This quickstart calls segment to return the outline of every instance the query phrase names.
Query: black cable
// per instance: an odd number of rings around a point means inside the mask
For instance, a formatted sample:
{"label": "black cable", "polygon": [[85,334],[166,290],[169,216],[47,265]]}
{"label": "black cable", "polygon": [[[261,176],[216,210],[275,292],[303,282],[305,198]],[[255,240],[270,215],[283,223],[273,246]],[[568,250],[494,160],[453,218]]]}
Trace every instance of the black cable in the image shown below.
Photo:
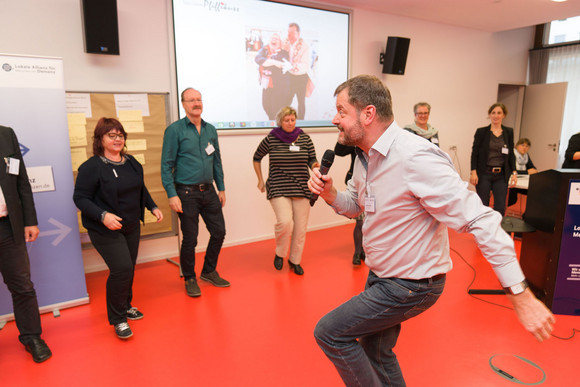
{"label": "black cable", "polygon": [[[469,293],[469,291],[476,279],[476,275],[477,273],[474,267],[456,250],[450,247],[450,251],[454,252],[473,272],[473,277],[466,290],[469,296],[482,302],[483,302],[510,310],[514,308],[486,300]],[[580,330],[576,329],[577,328],[572,328],[572,332],[571,336],[567,337],[562,337],[552,334],[550,335],[553,337],[562,340],[570,340],[575,337],[576,332],[580,333]]]}

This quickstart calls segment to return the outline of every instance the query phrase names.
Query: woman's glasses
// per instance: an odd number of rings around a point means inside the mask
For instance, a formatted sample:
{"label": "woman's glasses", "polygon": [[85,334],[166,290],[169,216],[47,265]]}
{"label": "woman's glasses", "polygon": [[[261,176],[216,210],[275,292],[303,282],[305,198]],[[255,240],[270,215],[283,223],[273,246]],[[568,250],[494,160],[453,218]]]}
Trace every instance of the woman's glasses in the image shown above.
{"label": "woman's glasses", "polygon": [[125,140],[125,136],[123,134],[119,133],[106,133],[107,137],[112,140],[121,139]]}

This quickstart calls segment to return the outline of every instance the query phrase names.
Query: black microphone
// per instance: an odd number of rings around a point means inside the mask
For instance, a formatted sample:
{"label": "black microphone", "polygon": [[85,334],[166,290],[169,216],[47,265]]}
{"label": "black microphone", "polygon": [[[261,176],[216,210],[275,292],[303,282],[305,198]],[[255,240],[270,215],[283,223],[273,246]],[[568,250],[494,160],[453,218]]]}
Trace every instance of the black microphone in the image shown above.
{"label": "black microphone", "polygon": [[[326,175],[328,172],[334,160],[335,154],[333,150],[327,149],[329,150],[326,150],[322,158],[321,163],[319,170],[322,175]],[[311,195],[310,202],[310,206],[313,206],[317,199],[318,199],[319,195],[317,194],[312,193]]]}

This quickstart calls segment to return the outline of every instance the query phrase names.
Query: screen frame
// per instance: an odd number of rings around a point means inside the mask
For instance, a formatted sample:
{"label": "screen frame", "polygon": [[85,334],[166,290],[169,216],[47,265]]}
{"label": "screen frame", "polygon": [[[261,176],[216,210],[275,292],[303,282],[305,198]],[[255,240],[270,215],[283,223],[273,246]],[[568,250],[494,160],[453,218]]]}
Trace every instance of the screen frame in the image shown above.
{"label": "screen frame", "polygon": [[[273,0],[255,0],[261,2],[292,6],[344,14],[347,18],[347,27],[346,32],[347,36],[346,53],[346,76],[345,81],[351,76],[352,62],[353,22],[353,10],[349,8],[297,0],[293,1]],[[183,118],[184,116],[181,100],[181,91],[178,76],[177,49],[175,30],[175,25],[174,0],[168,1],[168,25],[170,44],[170,59],[172,64],[171,79],[171,92],[176,97],[172,100],[176,102],[171,110],[173,121]],[[263,125],[247,127],[234,126],[230,127],[216,127],[221,133],[242,134],[255,131],[263,131],[268,128],[272,128],[274,121],[270,121]],[[297,120],[297,125],[306,129],[320,128],[326,130],[335,127],[329,118],[329,121],[321,120],[316,122],[316,124],[309,124],[301,120]]]}

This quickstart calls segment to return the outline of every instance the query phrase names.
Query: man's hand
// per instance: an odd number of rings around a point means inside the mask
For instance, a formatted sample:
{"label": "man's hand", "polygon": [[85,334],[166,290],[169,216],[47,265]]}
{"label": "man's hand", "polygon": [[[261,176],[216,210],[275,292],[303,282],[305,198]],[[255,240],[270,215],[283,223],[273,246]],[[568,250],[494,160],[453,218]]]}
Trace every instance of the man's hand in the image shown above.
{"label": "man's hand", "polygon": [[506,295],[513,305],[518,318],[524,327],[540,342],[546,339],[550,338],[554,322],[555,324],[555,318],[553,315],[545,305],[535,297],[528,287],[524,292],[516,295]]}
{"label": "man's hand", "polygon": [[183,213],[181,201],[179,197],[178,196],[174,196],[174,197],[169,198],[169,205],[172,210],[178,213]]}
{"label": "man's hand", "polygon": [[333,179],[328,175],[321,175],[319,168],[316,167],[312,169],[313,173],[308,181],[308,186],[311,192],[318,195],[324,199],[328,203],[332,203],[336,198],[337,192],[333,185]]}
{"label": "man's hand", "polygon": [[36,240],[39,234],[39,228],[36,226],[28,226],[24,228],[24,234],[26,243],[27,242],[32,242]]}
{"label": "man's hand", "polygon": [[218,193],[218,197],[223,208],[225,206],[226,200],[225,191],[219,191]]}

